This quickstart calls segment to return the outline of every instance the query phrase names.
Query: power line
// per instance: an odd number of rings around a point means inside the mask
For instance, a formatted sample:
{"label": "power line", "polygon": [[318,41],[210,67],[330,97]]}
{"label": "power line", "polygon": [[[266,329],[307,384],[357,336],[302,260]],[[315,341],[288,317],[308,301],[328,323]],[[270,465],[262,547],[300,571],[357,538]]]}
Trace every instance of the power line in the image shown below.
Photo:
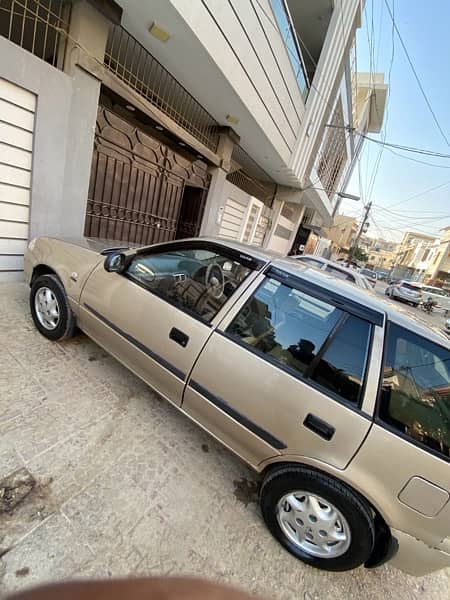
{"label": "power line", "polygon": [[361,137],[370,141],[377,144],[382,145],[404,151],[408,152],[415,153],[441,158],[450,158],[450,154],[438,152],[427,149],[404,145],[396,143],[390,142],[381,141],[360,132]]}
{"label": "power line", "polygon": [[417,83],[422,94],[429,109],[434,121],[447,145],[450,146],[449,141],[440,124],[433,109],[421,82],[407,49],[399,30],[395,21],[395,19],[388,2],[388,0],[384,0],[386,6],[396,32],[406,56]]}
{"label": "power line", "polygon": [[400,158],[411,161],[416,163],[435,168],[450,169],[450,165],[440,165],[435,163],[431,163],[427,161],[420,160],[412,157],[401,154],[398,152],[389,147],[385,146],[384,146],[386,150],[387,150],[392,154]]}
{"label": "power line", "polygon": [[401,204],[403,204],[417,198],[427,194],[430,192],[434,191],[443,187],[445,187],[450,184],[450,180],[435,186],[434,186],[416,194],[412,195],[405,199],[390,205],[386,208],[390,209]]}

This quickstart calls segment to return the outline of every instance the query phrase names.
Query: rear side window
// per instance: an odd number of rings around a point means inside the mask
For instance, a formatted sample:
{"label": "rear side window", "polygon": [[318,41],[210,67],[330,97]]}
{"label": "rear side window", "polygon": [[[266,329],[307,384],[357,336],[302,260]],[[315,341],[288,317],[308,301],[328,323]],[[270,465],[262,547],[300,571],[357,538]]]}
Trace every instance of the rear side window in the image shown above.
{"label": "rear side window", "polygon": [[398,431],[424,446],[449,458],[450,454],[450,351],[443,347],[392,323],[389,328],[381,396],[380,415],[381,419]]}
{"label": "rear side window", "polygon": [[371,325],[362,319],[347,315],[344,311],[313,296],[272,279],[267,279],[247,302],[228,327],[226,333],[244,345],[249,347],[271,362],[296,376],[311,380],[326,390],[351,403],[356,403],[360,401],[366,364]]}
{"label": "rear side window", "polygon": [[272,279],[268,279],[255,293],[228,327],[227,332],[241,341],[266,355],[274,361],[295,371],[299,374],[304,374],[332,330],[342,315],[340,309]]}

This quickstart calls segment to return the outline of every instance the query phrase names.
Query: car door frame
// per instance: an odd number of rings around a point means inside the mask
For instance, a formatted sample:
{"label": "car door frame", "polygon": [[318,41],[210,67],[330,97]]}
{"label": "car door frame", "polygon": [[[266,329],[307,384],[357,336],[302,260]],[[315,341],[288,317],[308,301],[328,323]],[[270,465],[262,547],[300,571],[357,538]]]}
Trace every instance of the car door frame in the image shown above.
{"label": "car door frame", "polygon": [[[229,338],[226,333],[227,328],[246,303],[271,274],[277,273],[279,281],[302,291],[309,292],[320,299],[329,301],[329,295],[334,296],[334,300],[340,302],[343,309],[353,306],[352,314],[357,314],[359,306],[361,317],[365,311],[376,313],[379,317],[378,324],[373,323],[371,339],[369,340],[364,383],[360,405],[354,406],[311,380],[305,380],[300,376],[293,376],[328,398],[330,402],[338,403],[367,420],[368,426],[362,445],[372,425],[381,367],[385,324],[386,318],[384,314],[353,302],[320,286],[308,282],[304,279],[287,273],[269,264],[259,274],[218,324],[214,331],[222,337]],[[218,422],[228,416],[244,428],[251,437],[250,448],[237,448],[220,436],[220,426],[213,431],[207,426],[203,427],[259,472],[272,462],[278,462],[283,457],[288,460],[313,462],[320,466],[321,460],[316,458],[291,454],[289,448],[280,440],[245,415],[239,413],[239,407],[229,405],[225,400],[215,395],[195,381],[195,366],[187,381],[184,397],[192,391],[204,397],[211,405],[205,409],[211,417],[211,422]],[[189,416],[197,422],[202,423],[202,416],[192,411],[192,402],[182,407]],[[229,435],[239,436],[238,428],[228,421],[226,425]],[[280,365],[272,362],[267,356],[259,357],[267,363],[286,372],[288,376],[292,374]],[[250,353],[258,355],[256,351],[232,338],[231,341]],[[211,336],[204,348],[211,342]],[[327,468],[333,466],[325,462]],[[214,410],[218,417],[213,417]]]}
{"label": "car door frame", "polygon": [[[236,301],[248,288],[268,262],[215,241],[192,239],[164,243],[125,253],[127,269],[134,257],[144,254],[146,255],[159,254],[181,249],[203,249],[217,252],[231,260],[236,260],[252,270],[224,303],[213,318],[209,321],[196,314],[181,307],[127,274],[126,269],[120,273],[108,273],[107,276],[120,277],[130,285],[134,284],[144,293],[169,306],[178,314],[187,316],[208,329],[204,339],[199,348],[195,350],[187,368],[183,369],[160,354],[158,350],[122,327],[120,323],[114,322],[113,315],[103,314],[88,302],[85,295],[89,288],[89,283],[98,271],[104,268],[102,262],[97,266],[88,278],[81,294],[79,315],[81,319],[81,328],[86,327],[86,333],[97,343],[102,346],[129,369],[142,379],[166,399],[177,406],[181,406],[185,386],[195,362],[215,328]],[[165,393],[161,386],[152,381],[152,368],[155,374],[163,369],[162,373],[167,373],[167,380],[174,380],[168,387],[172,393]],[[162,383],[166,375],[158,375]],[[146,370],[145,364],[149,365]]]}

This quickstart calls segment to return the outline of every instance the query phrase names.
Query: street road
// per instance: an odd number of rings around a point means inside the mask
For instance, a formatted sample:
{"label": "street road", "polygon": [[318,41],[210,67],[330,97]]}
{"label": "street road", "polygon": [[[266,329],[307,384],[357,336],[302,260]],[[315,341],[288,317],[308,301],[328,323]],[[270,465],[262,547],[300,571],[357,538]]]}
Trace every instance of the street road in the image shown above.
{"label": "street road", "polygon": [[[412,315],[424,321],[430,326],[439,328],[441,330],[445,328],[445,324],[446,318],[442,310],[434,310],[432,314],[427,314],[420,308],[416,308],[402,301],[392,300],[401,307],[406,310]],[[383,297],[387,285],[383,282],[378,282],[375,287],[375,292]]]}

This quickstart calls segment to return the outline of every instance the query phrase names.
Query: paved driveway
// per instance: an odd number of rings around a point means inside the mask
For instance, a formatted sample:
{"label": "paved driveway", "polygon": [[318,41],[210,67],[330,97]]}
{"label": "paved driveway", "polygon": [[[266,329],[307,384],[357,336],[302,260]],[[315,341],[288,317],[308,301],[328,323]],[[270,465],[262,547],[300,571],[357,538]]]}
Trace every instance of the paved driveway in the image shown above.
{"label": "paved driveway", "polygon": [[11,512],[0,513],[0,586],[4,593],[41,581],[73,577],[100,577],[159,574],[194,574],[233,583],[271,598],[330,599],[364,598],[448,600],[449,576],[445,571],[417,580],[386,566],[373,572],[361,569],[345,574],[322,573],[297,562],[274,541],[263,525],[256,502],[256,485],[250,470],[159,397],[83,335],[58,345],[47,341],[34,330],[28,311],[28,289],[22,284],[1,284],[0,289],[0,479],[20,469],[28,469],[19,472],[17,497],[8,500],[19,503]]}

